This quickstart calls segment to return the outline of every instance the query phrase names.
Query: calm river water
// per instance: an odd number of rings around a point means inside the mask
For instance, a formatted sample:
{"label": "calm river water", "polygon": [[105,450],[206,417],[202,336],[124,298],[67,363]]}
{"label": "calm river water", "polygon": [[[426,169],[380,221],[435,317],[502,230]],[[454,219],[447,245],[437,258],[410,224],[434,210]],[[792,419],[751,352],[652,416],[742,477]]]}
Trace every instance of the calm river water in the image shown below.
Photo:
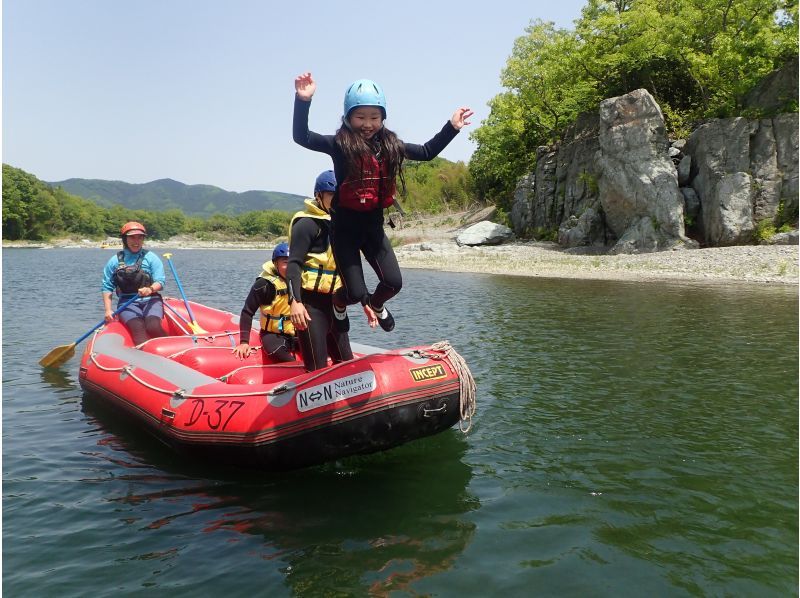
{"label": "calm river water", "polygon": [[[797,595],[798,583],[798,293],[796,287],[635,283],[534,279],[405,270],[405,288],[393,303],[398,325],[393,334],[370,330],[352,309],[353,340],[380,346],[402,346],[448,339],[467,360],[478,384],[478,411],[473,430],[465,437],[457,429],[386,452],[283,475],[226,470],[179,459],[132,428],[84,403],[77,379],[78,357],[56,370],[43,371],[36,362],[53,347],[72,342],[102,317],[98,278],[110,251],[5,249],[3,255],[3,427],[3,590],[10,596],[226,595],[310,596],[417,595],[456,596]],[[238,312],[267,251],[175,250],[173,259],[189,299]],[[167,294],[179,295],[169,275]]]}

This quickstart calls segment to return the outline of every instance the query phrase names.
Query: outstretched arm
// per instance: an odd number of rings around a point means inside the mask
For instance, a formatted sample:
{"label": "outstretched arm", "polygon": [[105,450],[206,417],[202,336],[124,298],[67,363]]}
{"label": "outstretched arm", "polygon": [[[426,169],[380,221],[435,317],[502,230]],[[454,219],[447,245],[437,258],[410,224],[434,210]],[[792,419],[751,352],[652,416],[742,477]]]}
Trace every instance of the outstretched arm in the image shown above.
{"label": "outstretched arm", "polygon": [[309,130],[308,123],[308,118],[311,101],[317,86],[310,73],[305,73],[295,78],[295,88],[296,92],[294,104],[293,125],[293,140],[305,148],[326,153],[331,155],[334,144],[334,137],[329,135],[321,135]]}
{"label": "outstretched arm", "polygon": [[423,145],[408,143],[404,143],[405,155],[406,159],[421,161],[428,161],[439,155],[439,154],[455,137],[463,127],[470,124],[469,118],[473,113],[472,109],[465,107],[458,108],[451,118],[433,138]]}

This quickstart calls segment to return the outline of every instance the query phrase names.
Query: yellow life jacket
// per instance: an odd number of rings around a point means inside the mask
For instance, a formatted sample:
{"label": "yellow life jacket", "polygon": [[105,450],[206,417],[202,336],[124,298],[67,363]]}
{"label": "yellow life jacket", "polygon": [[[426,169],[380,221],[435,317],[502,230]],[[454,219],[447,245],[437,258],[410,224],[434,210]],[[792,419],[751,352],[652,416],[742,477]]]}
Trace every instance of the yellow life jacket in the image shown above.
{"label": "yellow life jacket", "polygon": [[[332,293],[342,285],[341,277],[337,271],[329,239],[327,239],[327,248],[323,252],[307,254],[302,268],[301,283],[302,289],[323,294]],[[294,222],[300,218],[312,218],[325,221],[330,221],[330,215],[320,208],[314,199],[305,199],[306,207],[304,211],[299,211],[292,217],[289,227],[289,242],[291,246],[291,232]]]}
{"label": "yellow life jacket", "polygon": [[274,285],[276,291],[274,300],[268,305],[261,305],[261,330],[273,333],[294,336],[295,330],[290,318],[290,310],[288,290],[286,281],[280,277],[272,261],[263,263],[261,274],[258,276],[267,280]]}

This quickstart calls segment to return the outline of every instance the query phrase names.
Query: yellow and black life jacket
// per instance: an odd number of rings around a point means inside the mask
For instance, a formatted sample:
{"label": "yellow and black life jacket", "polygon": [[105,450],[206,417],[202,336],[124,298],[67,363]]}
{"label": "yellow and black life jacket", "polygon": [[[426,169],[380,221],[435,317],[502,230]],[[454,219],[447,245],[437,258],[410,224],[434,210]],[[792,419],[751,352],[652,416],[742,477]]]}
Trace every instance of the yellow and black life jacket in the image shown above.
{"label": "yellow and black life jacket", "polygon": [[[303,264],[301,280],[302,289],[325,294],[332,293],[342,285],[341,278],[337,271],[329,239],[325,239],[325,248],[323,252],[307,254]],[[289,242],[291,247],[291,232],[294,222],[300,218],[312,218],[323,221],[330,221],[330,215],[320,208],[314,199],[305,199],[306,209],[295,213],[289,225]],[[327,234],[327,229],[321,226],[321,234]]]}
{"label": "yellow and black life jacket", "polygon": [[290,309],[288,291],[286,281],[280,277],[272,261],[263,263],[261,274],[258,276],[265,279],[274,285],[276,291],[274,300],[268,305],[261,305],[261,329],[273,333],[294,336],[295,330],[290,318]]}

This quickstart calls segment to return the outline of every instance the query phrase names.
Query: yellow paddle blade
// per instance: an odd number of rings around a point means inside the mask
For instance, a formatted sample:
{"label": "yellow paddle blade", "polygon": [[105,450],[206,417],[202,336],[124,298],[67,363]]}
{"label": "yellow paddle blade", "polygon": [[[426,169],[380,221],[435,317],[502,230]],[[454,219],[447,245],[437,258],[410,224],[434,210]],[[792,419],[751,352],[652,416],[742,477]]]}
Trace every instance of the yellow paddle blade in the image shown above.
{"label": "yellow paddle blade", "polygon": [[74,355],[75,351],[76,343],[70,343],[72,344],[57,347],[52,350],[39,361],[39,364],[43,367],[54,367],[60,365],[70,359]]}
{"label": "yellow paddle blade", "polygon": [[188,324],[191,330],[194,334],[207,334],[208,332],[201,327],[199,325],[196,321],[192,321],[192,322]]}

